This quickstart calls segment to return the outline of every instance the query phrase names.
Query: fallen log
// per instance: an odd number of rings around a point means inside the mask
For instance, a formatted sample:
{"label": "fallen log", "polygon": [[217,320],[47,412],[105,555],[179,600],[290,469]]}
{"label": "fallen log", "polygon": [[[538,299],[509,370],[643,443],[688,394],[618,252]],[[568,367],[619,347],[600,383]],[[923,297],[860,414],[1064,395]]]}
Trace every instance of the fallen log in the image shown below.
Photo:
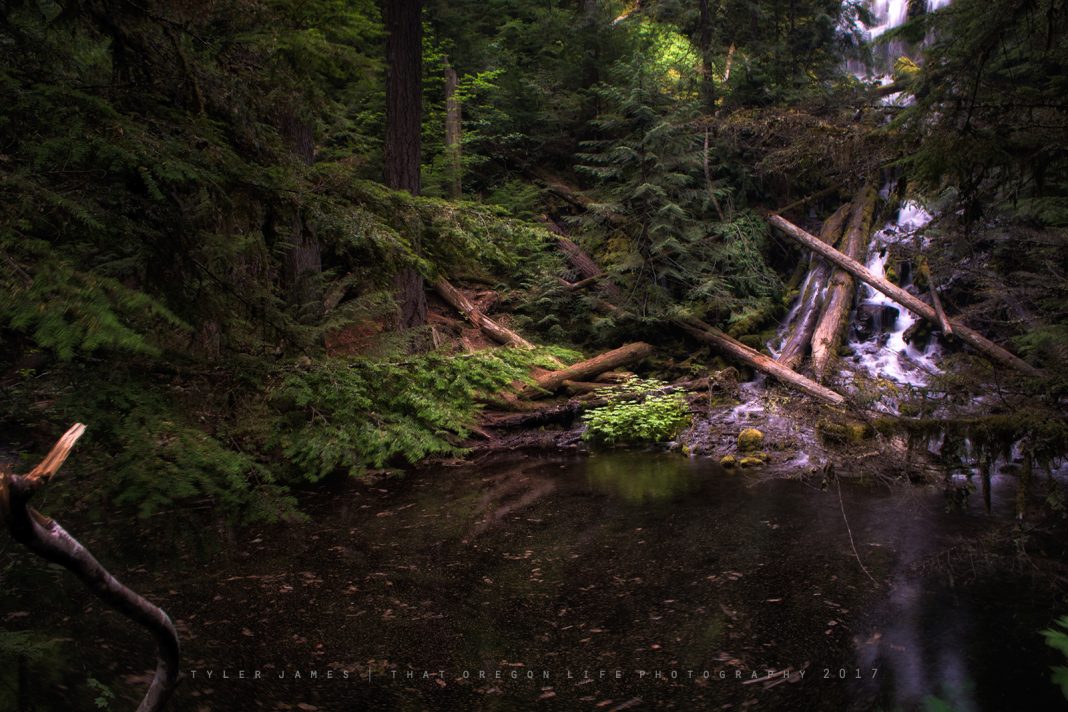
{"label": "fallen log", "polygon": [[953,328],[947,316],[944,311],[940,298],[935,287],[931,284],[930,289],[930,293],[934,310],[937,318],[937,322],[944,335],[949,336],[953,335]]}
{"label": "fallen log", "polygon": [[653,346],[643,342],[634,342],[560,370],[547,372],[534,376],[535,386],[526,386],[518,392],[521,397],[537,398],[557,390],[563,386],[565,381],[583,381],[604,372],[646,357],[653,352]]}
{"label": "fallen log", "polygon": [[[836,356],[843,333],[847,327],[854,294],[854,280],[848,272],[835,269],[811,337],[811,367],[816,380],[821,382],[825,380],[828,367]],[[842,252],[856,261],[866,252],[876,197],[876,192],[871,185],[866,185],[853,201],[850,220],[843,239]]]}
{"label": "fallen log", "polygon": [[[809,273],[799,297],[800,307],[793,324],[788,326],[789,331],[776,360],[785,367],[795,371],[807,353],[824,301],[824,289],[832,269],[830,263],[817,255],[811,254],[809,262]],[[842,234],[843,224],[850,211],[850,203],[845,203],[823,223],[819,238],[827,244],[836,244]]]}
{"label": "fallen log", "polygon": [[737,341],[726,334],[696,318],[675,318],[673,322],[696,339],[702,341],[766,374],[770,375],[785,384],[832,405],[843,405],[846,399],[841,395],[782,365],[771,358]]}
{"label": "fallen log", "polygon": [[592,277],[584,278],[576,282],[569,282],[561,278],[559,280],[562,285],[569,291],[579,291],[594,284],[598,281],[603,278],[603,275],[598,275]]}
{"label": "fallen log", "polygon": [[448,303],[463,314],[474,325],[493,340],[501,344],[531,349],[536,347],[512,330],[507,328],[486,316],[459,290],[446,280],[442,279],[434,283],[435,291]]}
{"label": "fallen log", "polygon": [[28,473],[22,476],[0,470],[0,524],[6,524],[14,539],[45,560],[60,565],[75,574],[92,593],[121,614],[148,630],[156,641],[157,664],[154,676],[138,708],[138,712],[157,712],[163,709],[177,685],[179,674],[180,647],[176,629],[166,613],[121,583],[97,561],[89,551],[54,520],[41,514],[28,505],[32,496],[56,474],[85,430],[85,425],[76,424],[59,440],[41,463]]}
{"label": "fallen log", "polygon": [[[772,215],[767,218],[773,226],[815,252],[825,257],[854,276],[925,319],[937,323],[937,314],[934,308],[895,285],[873,274],[863,265],[825,244],[816,237],[778,215]],[[956,336],[992,360],[1032,376],[1042,375],[1041,371],[958,321],[950,319],[949,323]]]}
{"label": "fallen log", "polygon": [[[739,342],[720,331],[696,319],[674,318],[672,323],[698,339],[707,343],[762,372],[769,374],[786,384],[825,402],[836,405],[844,404],[845,400],[843,396],[777,363],[769,357]],[[624,311],[608,301],[598,300],[599,308],[614,314],[620,314]],[[583,263],[587,263],[600,274],[600,268],[572,242],[571,247],[581,255]]]}
{"label": "fallen log", "polygon": [[584,280],[594,279],[599,290],[611,300],[618,301],[622,295],[618,287],[609,280],[604,279],[605,273],[578,245],[565,236],[559,235],[558,240],[558,247],[566,256],[571,264]]}
{"label": "fallen log", "polygon": [[[603,394],[592,397],[574,398],[562,404],[557,404],[522,413],[502,415],[488,414],[483,416],[481,423],[484,427],[494,429],[510,429],[570,422],[586,410],[603,406],[611,402],[611,398]],[[709,378],[704,377],[671,384],[633,396],[628,399],[639,402],[649,397],[681,391],[690,392],[709,388]],[[601,389],[611,386],[604,384],[595,384]]]}
{"label": "fallen log", "polygon": [[607,384],[601,383],[565,380],[562,385],[569,391],[576,394],[589,393],[605,388]]}
{"label": "fallen log", "polygon": [[482,425],[487,428],[502,430],[542,426],[551,424],[572,422],[580,413],[590,408],[597,407],[607,404],[607,399],[599,398],[582,400],[573,399],[566,402],[528,412],[504,415],[488,415],[483,418]]}

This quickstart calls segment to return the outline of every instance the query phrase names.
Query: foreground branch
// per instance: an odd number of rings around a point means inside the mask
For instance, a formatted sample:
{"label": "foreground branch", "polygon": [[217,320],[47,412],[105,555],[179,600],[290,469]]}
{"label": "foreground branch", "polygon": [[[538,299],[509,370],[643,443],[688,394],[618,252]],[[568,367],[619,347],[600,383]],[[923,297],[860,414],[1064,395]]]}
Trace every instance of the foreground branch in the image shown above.
{"label": "foreground branch", "polygon": [[45,560],[61,565],[76,575],[91,592],[117,611],[145,628],[152,634],[157,646],[157,666],[152,682],[138,708],[138,712],[157,712],[163,709],[177,685],[179,673],[180,647],[176,629],[165,612],[122,584],[103,567],[92,554],[54,520],[41,514],[29,506],[28,502],[39,488],[54,476],[85,429],[85,425],[75,424],[56,444],[40,464],[23,477],[0,471],[0,523],[6,524],[14,539]]}
{"label": "foreground branch", "polygon": [[[839,252],[792,223],[777,215],[771,215],[768,219],[772,225],[810,249],[827,258],[857,278],[929,321],[938,324],[938,317],[934,308],[895,285],[873,274],[863,265]],[[1042,372],[1008,351],[989,340],[976,331],[955,320],[948,320],[954,334],[992,360],[1031,376],[1040,376]]]}

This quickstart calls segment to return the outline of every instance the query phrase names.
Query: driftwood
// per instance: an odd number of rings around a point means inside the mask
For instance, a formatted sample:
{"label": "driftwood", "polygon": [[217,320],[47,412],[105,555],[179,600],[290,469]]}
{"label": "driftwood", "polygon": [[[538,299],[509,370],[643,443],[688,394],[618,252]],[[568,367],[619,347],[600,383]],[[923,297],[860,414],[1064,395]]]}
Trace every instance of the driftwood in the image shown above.
{"label": "driftwood", "polygon": [[[817,381],[824,381],[828,367],[836,356],[843,333],[847,327],[849,313],[853,304],[854,280],[848,272],[835,269],[823,303],[821,312],[812,333],[811,344],[811,367]],[[874,188],[869,184],[853,199],[850,220],[842,241],[842,253],[855,260],[859,260],[865,254],[869,238],[876,195]]]}
{"label": "driftwood", "polygon": [[19,476],[0,469],[0,523],[6,524],[14,539],[42,558],[67,568],[79,578],[91,592],[120,613],[147,629],[154,637],[157,647],[157,667],[150,686],[138,708],[138,712],[156,712],[163,709],[177,685],[179,673],[180,648],[176,629],[166,613],[119,582],[72,536],[54,520],[41,514],[28,505],[32,495],[56,474],[85,430],[85,425],[75,424],[53,447],[43,461],[27,474]]}
{"label": "driftwood", "polygon": [[771,358],[737,341],[721,331],[695,318],[677,318],[673,322],[696,339],[702,341],[764,373],[772,376],[785,384],[832,405],[841,405],[845,403],[845,397],[782,365]]}
{"label": "driftwood", "polygon": [[534,377],[536,387],[528,386],[520,390],[519,396],[529,398],[537,398],[560,389],[566,381],[581,381],[648,356],[653,352],[653,346],[643,342],[635,342],[578,363],[560,370],[546,372]]}
{"label": "driftwood", "polygon": [[[854,276],[925,319],[937,323],[938,316],[934,308],[896,285],[871,273],[865,266],[828,246],[814,236],[778,215],[771,215],[768,219],[772,225],[810,249],[827,258]],[[1041,371],[958,321],[950,319],[949,323],[956,336],[992,360],[1029,375],[1041,375]]]}
{"label": "driftwood", "polygon": [[[777,360],[784,367],[796,370],[809,350],[810,341],[823,305],[825,287],[831,273],[831,264],[819,256],[812,254],[809,261],[809,273],[799,296],[799,311],[790,327]],[[819,238],[827,244],[835,244],[841,236],[844,222],[850,211],[850,204],[846,203],[824,222]]]}

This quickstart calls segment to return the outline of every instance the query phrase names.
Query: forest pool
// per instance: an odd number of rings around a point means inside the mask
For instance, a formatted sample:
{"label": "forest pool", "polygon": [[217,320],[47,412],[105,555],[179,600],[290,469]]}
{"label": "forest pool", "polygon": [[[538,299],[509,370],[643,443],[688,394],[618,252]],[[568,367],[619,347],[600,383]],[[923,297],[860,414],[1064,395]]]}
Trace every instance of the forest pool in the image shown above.
{"label": "forest pool", "polygon": [[[301,496],[309,522],[246,527],[170,525],[171,516],[116,522],[64,521],[120,578],[169,611],[183,637],[185,678],[172,706],[178,710],[511,709],[733,709],[808,710],[939,709],[968,710],[1057,709],[1065,702],[1049,679],[1049,667],[1060,662],[1038,633],[1060,612],[1057,586],[991,536],[1010,531],[1014,481],[995,477],[993,515],[985,514],[978,496],[955,508],[934,488],[728,474],[711,461],[661,454],[623,453],[576,458],[512,457],[424,470],[369,486],[346,480]],[[7,547],[0,611],[6,630],[30,629],[66,640],[53,665],[38,661],[20,681],[7,674],[5,695],[16,687],[40,709],[95,709],[88,679],[118,695],[112,709],[124,709],[139,695],[153,665],[151,644],[139,631],[92,599],[72,576]]]}

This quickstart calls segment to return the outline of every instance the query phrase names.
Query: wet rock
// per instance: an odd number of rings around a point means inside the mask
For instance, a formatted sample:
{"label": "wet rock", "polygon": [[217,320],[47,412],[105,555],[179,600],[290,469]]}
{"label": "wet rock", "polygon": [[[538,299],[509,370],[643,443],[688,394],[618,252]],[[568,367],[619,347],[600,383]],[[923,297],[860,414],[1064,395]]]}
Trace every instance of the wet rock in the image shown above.
{"label": "wet rock", "polygon": [[900,313],[898,309],[892,305],[864,303],[858,307],[854,325],[854,332],[858,340],[866,341],[881,333],[892,329]]}
{"label": "wet rock", "polygon": [[740,399],[739,376],[737,369],[730,367],[710,373],[709,384],[711,404],[720,404],[730,402],[736,402]]}
{"label": "wet rock", "polygon": [[763,443],[764,435],[761,431],[755,428],[745,428],[738,436],[737,441],[738,449],[743,452],[758,450]]}
{"label": "wet rock", "polygon": [[931,338],[932,333],[931,324],[925,320],[920,319],[906,330],[902,336],[903,340],[918,350],[922,351],[926,349]]}
{"label": "wet rock", "polygon": [[733,455],[726,455],[720,459],[720,465],[726,469],[733,469],[738,463],[737,458]]}
{"label": "wet rock", "polygon": [[745,468],[758,467],[764,465],[764,461],[758,457],[748,456],[740,459],[738,463],[740,467]]}

